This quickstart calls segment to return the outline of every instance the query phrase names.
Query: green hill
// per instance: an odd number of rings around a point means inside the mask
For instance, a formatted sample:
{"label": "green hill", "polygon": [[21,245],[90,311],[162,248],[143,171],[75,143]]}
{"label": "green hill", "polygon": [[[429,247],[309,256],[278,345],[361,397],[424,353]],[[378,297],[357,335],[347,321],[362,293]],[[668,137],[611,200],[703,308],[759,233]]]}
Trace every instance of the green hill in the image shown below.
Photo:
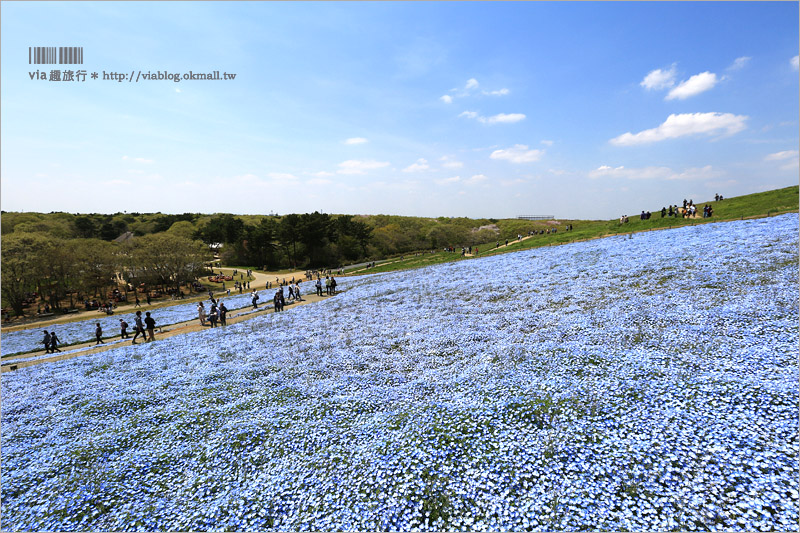
{"label": "green hill", "polygon": [[[800,186],[791,186],[785,188],[725,199],[721,201],[697,202],[698,214],[696,218],[661,217],[660,208],[653,210],[650,220],[641,220],[638,215],[629,218],[629,222],[623,225],[617,220],[565,220],[532,222],[513,219],[496,220],[496,226],[501,230],[498,240],[502,241],[499,248],[495,247],[495,242],[478,246],[480,256],[511,252],[535,247],[555,245],[622,234],[747,218],[757,218],[798,211],[800,200]],[[406,254],[379,264],[368,272],[381,272],[421,267],[444,262],[469,259],[460,257],[460,247],[457,253],[440,252],[417,255]],[[516,233],[527,236],[527,232],[556,227],[558,232],[532,237],[516,243]],[[707,204],[713,207],[713,217],[702,219],[702,208]],[[509,246],[504,246],[505,238],[509,238]],[[563,230],[571,223],[572,231]]]}

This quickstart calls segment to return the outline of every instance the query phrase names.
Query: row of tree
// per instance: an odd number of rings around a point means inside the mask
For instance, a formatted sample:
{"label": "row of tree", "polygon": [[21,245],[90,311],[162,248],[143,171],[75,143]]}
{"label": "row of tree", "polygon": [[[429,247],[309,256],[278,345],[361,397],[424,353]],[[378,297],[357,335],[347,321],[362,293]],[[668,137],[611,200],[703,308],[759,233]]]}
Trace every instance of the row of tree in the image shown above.
{"label": "row of tree", "polygon": [[210,246],[222,248],[221,258],[224,264],[241,265],[253,265],[270,269],[286,267],[299,268],[315,268],[336,266],[345,261],[354,261],[367,258],[369,254],[368,248],[372,234],[372,228],[348,215],[333,217],[327,214],[315,212],[306,214],[289,214],[278,219],[274,217],[264,217],[256,224],[245,224],[241,218],[228,214],[216,215],[195,232],[194,236]]}
{"label": "row of tree", "polygon": [[148,235],[126,243],[112,243],[96,239],[59,239],[45,234],[15,232],[3,237],[2,252],[1,286],[3,306],[10,306],[17,315],[22,315],[26,301],[35,292],[53,308],[72,307],[85,299],[96,298],[106,300],[109,291],[120,286],[127,293],[128,283],[135,289],[143,284],[147,289],[180,290],[180,285],[190,283],[205,273],[207,262],[213,258],[208,248],[201,242],[166,233]]}

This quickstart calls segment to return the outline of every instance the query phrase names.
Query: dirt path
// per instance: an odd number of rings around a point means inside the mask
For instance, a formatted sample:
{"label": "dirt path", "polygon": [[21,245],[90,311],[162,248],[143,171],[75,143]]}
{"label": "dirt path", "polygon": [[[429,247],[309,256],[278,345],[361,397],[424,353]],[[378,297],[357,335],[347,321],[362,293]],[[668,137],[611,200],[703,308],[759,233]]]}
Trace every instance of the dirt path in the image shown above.
{"label": "dirt path", "polygon": [[[37,353],[28,353],[4,358],[1,369],[2,373],[39,364],[64,360],[85,355],[103,352],[127,345],[127,341],[117,342],[113,344],[103,344],[97,345],[95,340],[80,344],[66,347],[70,350],[80,349],[70,353],[59,354],[28,361],[20,361],[43,354]],[[198,319],[191,320],[166,326],[156,331],[155,341],[187,333],[210,329],[210,326],[201,326]],[[274,311],[270,303],[269,307],[263,305],[259,307],[259,311],[253,312],[249,306],[230,313],[227,320],[228,325],[239,323]],[[286,312],[304,305],[328,299],[334,296],[319,296],[313,294],[303,295],[301,301],[287,302]],[[121,337],[117,336],[109,339],[116,341]],[[266,285],[266,276],[262,284]],[[143,341],[136,344],[145,344]]]}
{"label": "dirt path", "polygon": [[[501,244],[496,247],[487,249],[482,253],[485,255],[507,247],[512,245],[512,244],[527,240],[535,236],[536,235],[527,235],[529,236],[524,236],[520,239],[509,240],[507,244]],[[473,253],[466,253],[465,256],[468,257],[480,257],[480,252],[476,255]],[[477,248],[480,249],[479,247],[473,245],[473,249]]]}

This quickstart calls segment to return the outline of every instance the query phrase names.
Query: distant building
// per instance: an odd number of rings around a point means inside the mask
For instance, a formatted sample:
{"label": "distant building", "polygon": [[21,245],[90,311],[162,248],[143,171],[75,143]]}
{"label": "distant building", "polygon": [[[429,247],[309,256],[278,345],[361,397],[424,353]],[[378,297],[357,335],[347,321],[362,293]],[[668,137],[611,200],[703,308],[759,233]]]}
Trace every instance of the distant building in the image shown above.
{"label": "distant building", "polygon": [[528,220],[554,220],[555,218],[554,216],[550,215],[521,215],[517,217],[517,219]]}

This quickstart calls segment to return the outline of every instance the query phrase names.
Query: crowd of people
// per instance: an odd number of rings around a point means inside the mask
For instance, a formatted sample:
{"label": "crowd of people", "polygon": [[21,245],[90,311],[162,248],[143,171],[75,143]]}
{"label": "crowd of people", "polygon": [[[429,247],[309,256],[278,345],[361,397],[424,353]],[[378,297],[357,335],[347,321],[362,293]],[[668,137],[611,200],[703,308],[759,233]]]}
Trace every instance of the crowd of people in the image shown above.
{"label": "crowd of people", "polygon": [[[688,200],[684,199],[680,208],[677,204],[666,207],[662,207],[661,214],[661,218],[670,217],[694,218],[697,217],[698,210],[692,199]],[[709,204],[705,204],[702,209],[702,214],[703,218],[711,218],[713,215],[713,207]],[[652,216],[649,211],[641,211],[640,220],[649,220]],[[627,215],[622,215],[619,220],[620,224],[628,223],[629,219]],[[723,201],[723,196],[715,193],[715,201]]]}

